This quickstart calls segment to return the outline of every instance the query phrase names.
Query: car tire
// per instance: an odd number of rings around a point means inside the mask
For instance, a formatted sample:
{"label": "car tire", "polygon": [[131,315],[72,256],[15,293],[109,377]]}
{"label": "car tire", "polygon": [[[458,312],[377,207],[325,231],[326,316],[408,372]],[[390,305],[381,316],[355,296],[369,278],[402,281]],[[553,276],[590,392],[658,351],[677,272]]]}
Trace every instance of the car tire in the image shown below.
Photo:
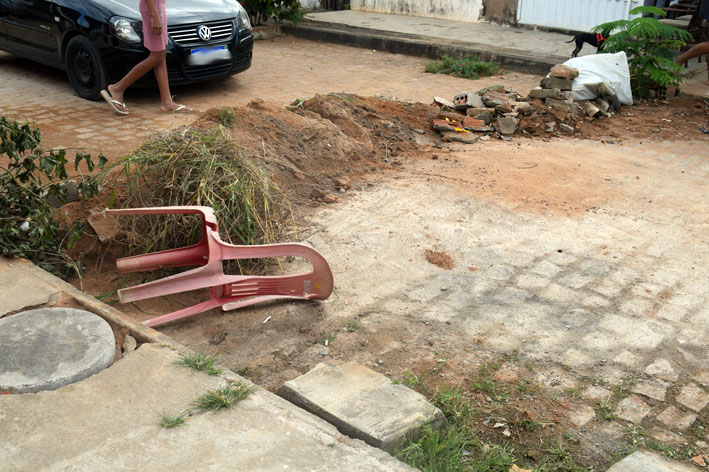
{"label": "car tire", "polygon": [[68,77],[72,86],[80,97],[94,101],[99,99],[101,90],[105,89],[107,84],[107,77],[105,68],[100,55],[97,50],[89,40],[83,36],[76,36],[71,39],[67,45],[65,55],[65,63]]}

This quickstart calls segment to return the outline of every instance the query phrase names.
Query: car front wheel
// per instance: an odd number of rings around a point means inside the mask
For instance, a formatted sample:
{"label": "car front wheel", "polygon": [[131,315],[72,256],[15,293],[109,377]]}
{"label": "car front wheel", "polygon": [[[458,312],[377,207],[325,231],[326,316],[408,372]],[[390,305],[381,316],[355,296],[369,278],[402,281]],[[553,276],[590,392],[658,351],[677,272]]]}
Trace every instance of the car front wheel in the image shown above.
{"label": "car front wheel", "polygon": [[107,85],[106,71],[100,56],[98,52],[91,42],[84,36],[76,36],[69,41],[66,48],[65,61],[69,81],[80,97],[91,100],[98,100],[100,97],[100,93]]}

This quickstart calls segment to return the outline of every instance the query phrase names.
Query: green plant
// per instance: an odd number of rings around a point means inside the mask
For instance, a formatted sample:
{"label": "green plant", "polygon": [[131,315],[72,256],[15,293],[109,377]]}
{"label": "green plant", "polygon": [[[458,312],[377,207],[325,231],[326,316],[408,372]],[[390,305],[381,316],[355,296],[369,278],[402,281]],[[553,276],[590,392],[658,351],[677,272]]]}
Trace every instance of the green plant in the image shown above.
{"label": "green plant", "polygon": [[[648,97],[655,84],[665,87],[681,83],[681,68],[674,60],[676,52],[688,42],[692,40],[692,36],[686,31],[662,23],[657,19],[651,16],[639,16],[630,20],[619,20],[606,23],[597,26],[592,30],[608,37],[603,46],[603,51],[613,53],[623,51],[627,54],[629,65],[633,95],[638,98]],[[642,15],[646,14],[664,16],[665,12],[659,8],[639,6],[630,11],[630,15]]]}
{"label": "green plant", "polygon": [[279,21],[289,21],[296,22],[303,17],[303,13],[300,8],[300,4],[299,0],[242,0],[241,4],[249,14],[251,21],[253,25],[261,25],[273,18]]}
{"label": "green plant", "polygon": [[177,362],[178,365],[192,368],[196,370],[204,372],[210,375],[217,375],[222,373],[222,369],[218,368],[215,364],[217,363],[217,359],[211,356],[197,353],[191,353],[187,354],[182,354],[180,358]]}
{"label": "green plant", "polygon": [[442,56],[440,61],[434,61],[426,63],[424,69],[426,73],[443,74],[450,74],[458,77],[472,79],[477,79],[481,77],[493,75],[499,72],[500,68],[498,64],[484,58],[464,57],[455,58],[450,56]]}
{"label": "green plant", "polygon": [[361,326],[361,324],[356,320],[352,320],[348,322],[347,327],[347,331],[350,332],[354,332],[358,330]]}
{"label": "green plant", "polygon": [[232,111],[227,108],[222,108],[219,113],[219,118],[222,125],[226,127],[230,127],[235,121],[236,117]]}
{"label": "green plant", "polygon": [[411,388],[415,387],[421,384],[422,380],[422,376],[418,376],[412,372],[407,369],[402,372],[403,381],[405,385]]}
{"label": "green plant", "polygon": [[160,425],[164,428],[171,428],[176,427],[184,423],[187,413],[183,412],[178,415],[174,415],[170,414],[165,411],[160,413]]}
{"label": "green plant", "polygon": [[404,447],[395,451],[394,455],[411,466],[425,472],[453,472],[470,470],[465,459],[467,451],[473,448],[476,439],[473,433],[465,428],[454,426],[441,430],[436,430],[426,426],[422,431],[420,437],[415,441],[411,442]]}
{"label": "green plant", "polygon": [[[81,275],[81,265],[70,258],[63,249],[69,249],[80,239],[83,228],[81,223],[62,227],[54,217],[54,209],[48,202],[48,197],[53,197],[61,203],[67,199],[67,189],[63,182],[68,176],[66,168],[67,161],[65,149],[46,149],[41,146],[42,137],[39,129],[0,116],[0,156],[6,156],[6,164],[0,165],[0,249],[5,256],[22,257],[30,260],[44,269],[65,278],[73,274]],[[100,177],[86,176],[80,179],[78,190],[80,198],[89,198],[98,194],[100,187]],[[85,162],[88,171],[92,172],[97,164],[102,170],[107,160],[101,154],[96,165],[90,155],[76,152],[73,166],[77,171],[81,162]]]}
{"label": "green plant", "polygon": [[660,441],[656,440],[652,440],[647,442],[647,447],[651,449],[661,453],[663,455],[668,458],[672,458],[676,456],[676,451],[670,446]]}
{"label": "green plant", "polygon": [[240,368],[236,371],[236,373],[242,376],[246,375],[251,371],[251,367],[247,365]]}
{"label": "green plant", "polygon": [[196,399],[194,404],[195,408],[204,411],[217,411],[224,408],[230,409],[239,402],[248,397],[253,390],[253,388],[242,382],[235,382],[222,387],[208,391]]}
{"label": "green plant", "polygon": [[597,409],[601,417],[605,420],[610,421],[615,419],[614,409],[612,405],[607,401],[599,401],[597,404]]}
{"label": "green plant", "polygon": [[470,400],[466,397],[464,388],[459,386],[452,387],[448,386],[443,386],[438,389],[433,398],[433,402],[449,420],[456,424],[467,425],[471,425],[472,421],[475,416],[475,409]]}

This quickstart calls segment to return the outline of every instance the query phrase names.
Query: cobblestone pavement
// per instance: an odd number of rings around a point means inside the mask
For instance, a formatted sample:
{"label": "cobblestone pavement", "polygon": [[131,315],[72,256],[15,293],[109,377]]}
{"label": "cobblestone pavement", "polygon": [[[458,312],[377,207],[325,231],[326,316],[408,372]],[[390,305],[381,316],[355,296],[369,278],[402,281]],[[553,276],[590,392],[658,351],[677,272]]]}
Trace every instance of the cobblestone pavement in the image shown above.
{"label": "cobblestone pavement", "polygon": [[[642,425],[649,434],[673,446],[687,443],[706,450],[709,394],[709,216],[707,212],[709,164],[705,141],[631,143],[599,149],[595,142],[557,140],[542,144],[526,143],[513,150],[503,143],[480,143],[447,155],[447,159],[427,162],[337,208],[322,212],[315,222],[327,230],[311,238],[316,247],[327,247],[338,279],[338,297],[327,304],[327,316],[339,316],[345,320],[366,313],[362,326],[375,325],[379,331],[401,319],[426,324],[416,336],[431,339],[437,325],[448,334],[428,354],[474,365],[481,353],[510,353],[556,366],[546,369],[536,366],[538,382],[565,397],[575,391],[579,400],[568,405],[568,416],[584,432],[603,428],[603,433],[619,438],[627,426]],[[600,174],[601,186],[588,179],[588,194],[597,198],[595,206],[578,216],[533,213],[499,195],[486,198],[481,190],[494,178],[511,190],[517,184],[500,174],[490,175],[491,160],[511,164],[503,173],[515,173],[532,162],[538,168],[563,161],[585,166],[587,175]],[[447,271],[426,262],[424,249],[442,251],[451,256],[456,267]],[[605,402],[619,422],[605,422],[596,415],[599,402]],[[573,186],[562,165],[547,184]],[[414,341],[399,339],[378,355],[387,360],[387,349],[393,352]]]}
{"label": "cobblestone pavement", "polygon": [[[294,39],[286,36],[273,40],[256,42],[253,65],[248,71],[228,79],[174,88],[175,101],[189,105],[199,112],[215,107],[243,105],[256,98],[287,104],[295,98],[306,98],[318,93],[349,92],[370,96],[376,95],[430,103],[433,96],[452,96],[471,85],[470,81],[447,76],[427,74],[423,71],[425,59]],[[149,132],[184,125],[194,120],[194,116],[161,114],[156,90],[128,90],[126,103],[132,113],[124,117],[113,113],[103,101],[93,102],[82,99],[75,95],[64,72],[43,66],[0,52],[0,111],[15,119],[32,120],[39,125],[47,145],[83,148],[96,152],[100,150],[111,160],[124,155],[139,145]],[[535,76],[513,73],[505,76],[505,82],[523,94],[536,85],[539,79]],[[500,81],[494,77],[476,81],[475,86],[481,88]]]}

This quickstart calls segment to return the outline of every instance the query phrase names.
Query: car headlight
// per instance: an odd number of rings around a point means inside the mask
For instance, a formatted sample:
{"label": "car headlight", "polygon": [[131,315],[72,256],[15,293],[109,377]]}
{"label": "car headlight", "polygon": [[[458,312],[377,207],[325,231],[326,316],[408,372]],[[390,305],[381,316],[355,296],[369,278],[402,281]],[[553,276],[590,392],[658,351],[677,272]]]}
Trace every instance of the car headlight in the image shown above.
{"label": "car headlight", "polygon": [[246,11],[241,5],[237,3],[238,7],[237,20],[239,30],[240,29],[246,28],[250,30],[252,29],[252,24],[251,26],[249,15]]}
{"label": "car headlight", "polygon": [[142,41],[140,35],[136,31],[134,27],[135,20],[131,20],[127,18],[117,17],[110,18],[112,33],[122,40],[131,43],[139,43]]}

